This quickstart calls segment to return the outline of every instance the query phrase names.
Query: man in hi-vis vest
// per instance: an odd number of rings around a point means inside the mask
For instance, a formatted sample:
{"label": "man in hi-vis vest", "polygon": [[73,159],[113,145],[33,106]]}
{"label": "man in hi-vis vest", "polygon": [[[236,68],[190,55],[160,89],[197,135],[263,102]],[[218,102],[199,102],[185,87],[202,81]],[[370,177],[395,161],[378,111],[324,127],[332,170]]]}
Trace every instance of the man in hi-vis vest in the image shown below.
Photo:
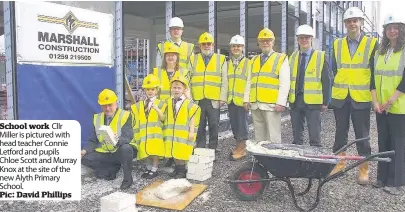
{"label": "man in hi-vis vest", "polygon": [[[375,51],[378,47],[376,38],[365,36],[361,29],[364,19],[364,14],[358,7],[351,7],[346,10],[344,14],[344,21],[347,32],[347,36],[335,40],[333,44],[333,55],[332,70],[335,76],[332,88],[332,99],[330,103],[334,110],[336,125],[335,143],[332,151],[336,151],[348,143],[348,133],[351,119],[353,126],[356,139],[369,137],[370,123],[371,100],[370,83],[372,79],[370,69],[373,69]],[[358,184],[367,184],[369,179],[368,174],[369,170],[367,161],[359,166]],[[357,150],[359,155],[365,156],[371,154],[370,142],[367,140],[357,144]],[[346,167],[346,160],[341,160],[332,172],[333,174]],[[344,151],[341,155],[345,155]]]}
{"label": "man in hi-vis vest", "polygon": [[250,105],[254,127],[256,142],[265,141],[270,141],[274,143],[281,143],[281,114],[287,106],[288,96],[290,88],[290,69],[288,61],[288,57],[287,54],[275,52],[273,49],[275,38],[274,34],[269,28],[265,28],[259,32],[258,39],[258,44],[263,53],[252,58],[251,84],[250,93]]}
{"label": "man in hi-vis vest", "polygon": [[187,69],[188,68],[190,56],[193,55],[194,48],[194,44],[190,43],[187,42],[182,40],[182,37],[184,25],[182,20],[178,17],[173,17],[169,22],[169,26],[171,38],[168,40],[164,42],[158,44],[158,48],[156,60],[156,67],[160,67],[164,58],[164,47],[165,43],[170,42],[178,46],[179,48],[178,53],[179,51],[179,59],[178,57],[180,69],[181,68]]}
{"label": "man in hi-vis vest", "polygon": [[320,131],[321,133],[321,125],[320,112],[327,110],[330,96],[330,88],[331,82],[328,65],[325,59],[325,51],[314,50],[312,47],[312,40],[315,35],[315,33],[312,27],[308,25],[302,25],[297,28],[296,36],[299,46],[299,50],[295,51],[290,58],[291,80],[291,87],[289,97],[290,106],[291,110],[290,113],[294,139],[293,144],[303,145],[303,135],[305,119],[307,122],[309,137],[309,144],[312,146],[321,146]]}
{"label": "man in hi-vis vest", "polygon": [[239,35],[236,35],[231,38],[230,44],[231,56],[228,61],[228,99],[227,103],[228,107],[228,111],[231,127],[236,143],[236,148],[230,153],[230,160],[238,160],[246,156],[246,141],[248,138],[248,129],[247,118],[249,107],[249,102],[251,69],[250,60],[244,56],[243,51],[245,44],[245,38]]}
{"label": "man in hi-vis vest", "polygon": [[[132,114],[128,111],[118,108],[117,102],[118,98],[114,91],[105,88],[99,95],[98,102],[102,109],[102,112],[94,115],[93,119],[94,129],[92,136],[89,140],[86,147],[81,152],[82,160],[82,164],[90,168],[94,169],[97,179],[114,180],[118,171],[123,167],[123,180],[121,185],[121,189],[127,189],[133,184],[132,169],[132,161],[137,155],[136,143],[133,139]],[[115,146],[106,143],[104,138],[99,129],[102,125],[110,126],[115,135],[118,142]]]}
{"label": "man in hi-vis vest", "polygon": [[208,120],[209,136],[209,143],[208,148],[217,150],[218,142],[218,132],[220,116],[220,107],[226,103],[228,91],[227,66],[225,55],[218,54],[214,52],[214,38],[210,33],[206,32],[199,37],[198,43],[200,44],[201,53],[192,55],[190,59],[190,66],[189,70],[190,74],[190,82],[192,99],[197,102],[201,109],[201,113],[199,126],[196,141],[197,139],[197,147],[202,148],[206,147],[206,124]]}

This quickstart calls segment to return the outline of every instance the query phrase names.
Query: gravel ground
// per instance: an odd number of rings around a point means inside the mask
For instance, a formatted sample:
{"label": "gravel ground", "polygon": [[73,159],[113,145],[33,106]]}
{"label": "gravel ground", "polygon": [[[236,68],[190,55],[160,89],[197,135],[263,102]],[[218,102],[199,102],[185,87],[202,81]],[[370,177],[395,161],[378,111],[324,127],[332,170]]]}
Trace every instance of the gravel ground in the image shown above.
{"label": "gravel ground", "polygon": [[[202,183],[208,185],[207,190],[191,203],[184,211],[230,211],[234,212],[241,211],[280,211],[289,212],[297,211],[293,205],[291,197],[284,182],[271,182],[263,197],[254,202],[245,202],[239,201],[230,189],[229,185],[224,183],[223,180],[243,163],[243,161],[234,162],[228,161],[228,157],[230,146],[234,145],[232,138],[225,138],[220,144],[221,153],[217,156],[218,159],[214,166],[213,177]],[[331,182],[326,183],[323,187],[319,206],[314,211],[322,212],[327,211],[379,211],[383,212],[400,211],[405,211],[405,196],[395,197],[387,194],[380,189],[376,189],[371,186],[360,186],[355,182],[357,175],[357,169],[353,169],[344,176]],[[14,212],[31,211],[51,212],[62,211],[74,211],[76,212],[99,211],[99,201],[100,197],[107,195],[118,190],[122,179],[122,174],[120,173],[119,177],[115,180],[111,182],[102,181],[90,176],[83,177],[82,194],[82,200],[80,203],[76,202],[0,202],[0,211]],[[322,115],[322,133],[321,137],[325,146],[331,148],[333,144],[335,127],[333,113],[330,110]],[[135,183],[130,190],[125,192],[136,193],[154,180],[145,180],[140,178],[142,171],[138,171],[142,167],[136,163],[134,174],[136,178]],[[371,128],[372,146],[373,152],[377,152],[377,139],[375,119],[374,113],[371,118]],[[288,143],[292,141],[292,135],[290,122],[286,121],[283,125],[282,131],[284,142]],[[303,197],[298,200],[300,205],[308,205],[314,201],[315,189],[312,189],[308,197]],[[293,183],[299,191],[303,190],[307,180],[296,179]],[[374,181],[376,177],[376,163],[372,162],[370,169],[371,169],[370,180]],[[139,211],[168,211],[149,207],[138,206]],[[168,179],[167,174],[161,171],[159,178]],[[355,147],[351,148],[349,153],[356,154]],[[350,132],[350,139],[354,138],[353,132]]]}

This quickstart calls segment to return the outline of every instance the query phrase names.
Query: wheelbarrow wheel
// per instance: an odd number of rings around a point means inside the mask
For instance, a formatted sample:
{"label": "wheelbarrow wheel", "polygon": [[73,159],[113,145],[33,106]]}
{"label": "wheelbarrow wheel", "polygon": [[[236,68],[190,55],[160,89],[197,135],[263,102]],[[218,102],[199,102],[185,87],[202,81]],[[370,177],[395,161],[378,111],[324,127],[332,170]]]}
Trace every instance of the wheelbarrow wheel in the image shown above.
{"label": "wheelbarrow wheel", "polygon": [[[240,200],[245,201],[253,201],[262,196],[265,189],[269,182],[267,180],[262,182],[244,183],[231,183],[230,185],[232,190],[233,190]],[[250,162],[245,163],[237,170],[230,176],[231,180],[235,180],[242,181],[267,179],[269,178],[267,172],[256,163],[254,167],[252,172],[253,163]]]}

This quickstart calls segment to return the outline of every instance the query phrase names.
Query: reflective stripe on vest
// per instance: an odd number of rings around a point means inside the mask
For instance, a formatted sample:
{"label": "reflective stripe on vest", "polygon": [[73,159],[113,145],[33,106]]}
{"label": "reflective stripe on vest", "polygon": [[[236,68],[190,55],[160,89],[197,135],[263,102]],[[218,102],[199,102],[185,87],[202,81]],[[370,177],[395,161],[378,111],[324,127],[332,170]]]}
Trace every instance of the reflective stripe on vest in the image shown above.
{"label": "reflective stripe on vest", "polygon": [[[200,115],[201,110],[199,109],[198,105],[194,104],[190,99],[184,100],[177,113],[175,118],[173,114],[173,110],[169,109],[167,110],[167,114],[165,122],[163,129],[164,133],[165,149],[165,157],[173,157],[180,160],[188,160],[192,152],[195,145],[196,134],[197,134]],[[195,126],[194,131],[194,138],[190,141],[188,137],[189,135],[190,121],[193,115],[194,119]],[[168,108],[172,108],[172,99],[167,99],[167,104]]]}
{"label": "reflective stripe on vest", "polygon": [[221,68],[226,56],[214,53],[211,58],[206,68],[204,60],[201,54],[194,55],[193,66],[193,70],[191,74],[191,78],[190,82],[192,95],[193,99],[197,101],[206,98],[212,100],[220,100],[220,96],[222,80],[222,72]]}
{"label": "reflective stripe on vest", "polygon": [[250,102],[254,103],[257,102],[272,104],[276,103],[278,97],[279,81],[279,72],[284,61],[287,55],[281,53],[273,52],[261,68],[261,59],[260,55],[255,56],[252,63],[252,74],[250,96]]}
{"label": "reflective stripe on vest", "polygon": [[[193,52],[193,50],[194,44],[189,43],[184,41],[181,41],[181,44],[179,48],[179,52],[180,56],[179,61],[179,66],[183,68],[188,68],[190,57]],[[158,46],[160,54],[163,62],[164,58],[164,54],[163,49],[164,42],[161,43],[160,42]],[[164,41],[167,42],[171,42],[176,45],[178,45],[171,41]]]}
{"label": "reflective stripe on vest", "polygon": [[[305,70],[304,81],[304,102],[307,104],[323,104],[323,90],[322,83],[321,79],[323,66],[325,57],[325,52],[316,50],[315,49],[309,61]],[[290,59],[291,81],[289,97],[290,104],[295,102],[296,92],[297,78],[299,70],[299,55],[300,55],[299,51],[295,51],[292,55]]]}
{"label": "reflective stripe on vest", "polygon": [[232,100],[233,101],[235,105],[242,106],[243,106],[244,100],[244,95],[247,79],[247,69],[249,61],[249,59],[245,58],[243,58],[239,63],[236,70],[234,70],[234,65],[231,59],[229,60],[228,65],[228,99],[227,103],[230,104]]}
{"label": "reflective stripe on vest", "polygon": [[[374,76],[375,80],[376,90],[377,99],[379,103],[383,104],[388,101],[388,100],[396,90],[398,86],[402,80],[404,72],[405,64],[405,49],[395,53],[392,53],[385,63],[385,58],[386,54],[380,55],[376,51],[375,62],[374,60],[375,66]],[[389,113],[398,114],[405,114],[405,95],[402,95],[394,102],[388,111]]]}
{"label": "reflective stripe on vest", "polygon": [[363,37],[352,59],[351,57],[346,37],[334,41],[334,53],[336,58],[337,70],[332,89],[332,99],[344,100],[350,92],[351,99],[357,102],[371,102],[370,82],[371,72],[369,66],[369,60],[377,39],[364,36]]}
{"label": "reflective stripe on vest", "polygon": [[[100,152],[106,153],[107,152],[114,152],[118,149],[112,145],[107,144],[104,142],[104,138],[102,134],[100,133],[99,129],[103,124],[104,126],[105,120],[104,121],[105,114],[103,113],[98,113],[100,114],[95,114],[93,119],[93,123],[95,127],[95,132],[98,139],[102,146],[95,149],[95,151]],[[116,110],[118,110],[111,121],[109,125],[114,133],[118,135],[118,137],[121,136],[121,131],[122,127],[126,122],[128,118],[130,113],[127,111],[119,109]]]}
{"label": "reflective stripe on vest", "polygon": [[[161,83],[161,89],[159,95],[159,99],[163,101],[164,100],[171,97],[171,91],[170,80],[168,74],[166,70],[159,67],[155,68],[154,67],[153,74],[158,77]],[[180,74],[187,78],[188,78],[188,73],[187,69],[181,68],[175,72],[173,76],[174,77]]]}

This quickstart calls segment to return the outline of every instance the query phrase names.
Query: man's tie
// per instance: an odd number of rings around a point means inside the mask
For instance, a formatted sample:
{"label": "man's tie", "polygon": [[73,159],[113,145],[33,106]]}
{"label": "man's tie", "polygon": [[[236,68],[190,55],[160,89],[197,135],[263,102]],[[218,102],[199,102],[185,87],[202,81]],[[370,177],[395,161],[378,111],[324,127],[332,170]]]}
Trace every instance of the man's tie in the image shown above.
{"label": "man's tie", "polygon": [[111,123],[112,117],[107,117],[106,124],[107,126]]}
{"label": "man's tie", "polygon": [[301,53],[301,57],[300,64],[298,72],[298,93],[304,91],[304,79],[306,66],[305,61],[306,63],[306,58],[307,54],[305,53]]}
{"label": "man's tie", "polygon": [[261,65],[262,67],[267,60],[268,56],[267,54],[266,54],[262,54],[261,57],[261,61],[260,59]]}
{"label": "man's tie", "polygon": [[176,105],[178,101],[181,101],[181,98],[173,98],[173,109],[172,107],[173,111],[173,115],[176,116],[177,111],[176,110]]}
{"label": "man's tie", "polygon": [[149,111],[148,108],[150,101],[150,99],[147,99],[145,102],[144,107],[144,111],[146,116],[148,116]]}

